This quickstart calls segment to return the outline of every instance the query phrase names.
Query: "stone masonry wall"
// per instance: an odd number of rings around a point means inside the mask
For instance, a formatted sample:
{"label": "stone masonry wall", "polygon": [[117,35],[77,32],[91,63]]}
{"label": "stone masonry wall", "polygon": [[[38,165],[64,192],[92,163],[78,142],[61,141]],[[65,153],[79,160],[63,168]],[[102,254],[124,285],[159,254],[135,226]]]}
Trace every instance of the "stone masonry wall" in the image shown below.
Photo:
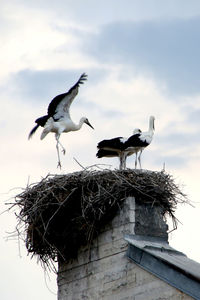
{"label": "stone masonry wall", "polygon": [[82,247],[79,252],[77,260],[73,260],[69,263],[59,263],[58,282],[58,300],[103,300],[101,299],[110,300],[112,299],[117,300],[188,300],[192,298],[182,293],[148,272],[144,270],[131,261],[126,257],[127,243],[124,239],[124,234],[134,234],[135,226],[135,203],[134,198],[129,197],[126,202],[123,208],[110,224],[105,227],[100,235],[94,241],[90,251],[86,247]]}

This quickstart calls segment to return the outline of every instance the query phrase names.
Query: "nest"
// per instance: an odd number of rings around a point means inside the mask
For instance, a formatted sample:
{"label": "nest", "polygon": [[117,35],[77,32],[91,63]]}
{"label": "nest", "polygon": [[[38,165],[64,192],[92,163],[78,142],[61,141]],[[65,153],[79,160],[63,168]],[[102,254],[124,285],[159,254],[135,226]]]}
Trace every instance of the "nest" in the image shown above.
{"label": "nest", "polygon": [[186,202],[185,196],[174,182],[173,178],[168,174],[163,171],[159,172],[131,170],[119,171],[112,171],[108,170],[100,171],[89,171],[85,170],[65,175],[49,175],[38,183],[30,185],[21,193],[15,197],[14,207],[18,207],[21,210],[16,214],[18,219],[17,230],[20,235],[25,237],[25,241],[28,252],[33,255],[37,255],[40,261],[46,265],[53,261],[57,261],[58,256],[65,261],[75,257],[78,250],[82,245],[89,245],[98,234],[104,225],[105,225],[114,217],[128,195],[133,196],[139,201],[153,205],[158,205],[162,207],[164,216],[169,215],[176,222],[174,214],[175,209],[178,203]]}

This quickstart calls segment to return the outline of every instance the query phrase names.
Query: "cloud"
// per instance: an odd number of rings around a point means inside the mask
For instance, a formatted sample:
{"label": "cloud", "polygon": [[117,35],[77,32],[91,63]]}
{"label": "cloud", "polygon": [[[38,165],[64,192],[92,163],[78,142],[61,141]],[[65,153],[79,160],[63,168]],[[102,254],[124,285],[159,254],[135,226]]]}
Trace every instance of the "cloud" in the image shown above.
{"label": "cloud", "polygon": [[[0,19],[1,44],[0,71],[1,80],[0,95],[3,104],[0,120],[1,129],[0,134],[2,143],[0,159],[2,188],[1,193],[5,193],[13,187],[25,187],[28,182],[39,182],[47,173],[64,174],[82,169],[73,159],[73,156],[85,167],[95,164],[111,164],[113,169],[119,166],[118,159],[96,159],[96,143],[105,138],[130,135],[135,126],[147,131],[149,114],[156,114],[156,129],[153,143],[142,153],[142,164],[145,169],[160,170],[165,162],[166,170],[180,176],[191,192],[191,199],[198,201],[199,193],[198,184],[198,175],[200,156],[199,129],[200,98],[193,95],[199,92],[198,80],[200,71],[198,55],[199,45],[199,20],[200,4],[199,0],[170,0],[166,1],[154,0],[137,0],[117,1],[113,0],[97,2],[90,0],[81,1],[61,0],[49,4],[49,0],[31,0],[27,2],[23,0],[1,2]],[[61,172],[57,168],[57,157],[54,134],[49,134],[42,142],[40,139],[41,127],[30,141],[27,135],[34,125],[34,120],[45,113],[50,100],[56,95],[69,89],[76,81],[82,72],[88,73],[88,81],[81,88],[71,110],[72,118],[76,123],[82,115],[86,115],[96,130],[85,126],[79,131],[61,135],[61,141],[66,148],[66,155],[61,157],[63,168]],[[9,269],[13,268],[14,280],[17,274],[22,276],[26,273],[37,274],[32,278],[36,287],[31,298],[54,299],[45,286],[40,265],[35,273],[30,258],[26,258],[26,251],[23,246],[22,260],[17,258],[18,250],[16,241],[5,244],[3,239],[1,246],[7,272],[1,277],[3,298],[8,299],[27,299],[27,292],[32,286],[26,281],[26,290],[17,282],[13,290],[9,288]],[[14,215],[1,217],[1,235],[5,237],[5,232],[14,230],[16,222]],[[182,247],[182,251],[188,251],[184,241],[186,229],[191,230],[191,220],[187,214],[184,220],[184,232],[183,241],[177,240],[177,245]],[[127,167],[134,167],[134,155],[128,158]],[[198,250],[194,258],[199,260]],[[19,191],[13,190],[11,194],[15,195]],[[5,209],[3,202],[1,200],[1,209]],[[193,249],[197,249],[199,245],[194,245]]]}
{"label": "cloud", "polygon": [[[189,106],[191,107],[186,107],[185,110],[187,109],[187,123],[193,125],[196,130],[199,134],[200,128],[200,109],[197,109],[193,107]],[[199,137],[199,143],[200,141],[200,135]]]}
{"label": "cloud", "polygon": [[190,133],[184,132],[184,127],[182,132],[175,131],[174,129],[174,133],[167,134],[162,136],[159,136],[158,140],[158,144],[163,145],[162,147],[164,148],[166,152],[170,152],[174,150],[181,149],[182,151],[187,149],[188,150],[194,148],[199,144],[200,140],[199,133]]}
{"label": "cloud", "polygon": [[126,3],[122,0],[117,1],[113,0],[108,1],[104,0],[100,1],[87,0],[83,1],[59,0],[59,2],[54,2],[52,1],[50,6],[48,0],[36,0],[38,1],[31,0],[27,3],[23,0],[13,0],[12,4],[8,3],[4,4],[7,9],[11,10],[12,6],[17,11],[27,7],[30,11],[35,10],[47,13],[51,13],[54,18],[56,17],[60,20],[67,20],[69,24],[72,22],[78,24],[94,26],[111,22],[118,20],[122,21],[127,20],[140,21],[156,19],[179,18],[190,18],[194,16],[199,16],[200,4],[198,0],[170,0],[166,1],[154,0],[126,0]]}
{"label": "cloud", "polygon": [[161,85],[166,85],[167,91],[171,94],[179,94],[179,95],[200,93],[200,62],[199,58],[200,36],[200,17],[188,20],[181,20],[138,22],[117,22],[106,25],[102,27],[100,32],[93,35],[83,43],[83,50],[89,53],[102,63],[122,64],[127,65],[135,76],[139,74],[145,74],[150,77],[154,77]]}
{"label": "cloud", "polygon": [[163,167],[165,167],[167,171],[172,167],[176,169],[183,169],[189,166],[187,165],[189,164],[187,158],[183,156],[171,155],[164,155],[160,154],[159,157],[156,157],[156,156],[153,158],[154,164],[159,165],[160,165],[160,170]]}
{"label": "cloud", "polygon": [[72,85],[77,81],[82,71],[68,70],[54,70],[56,69],[48,70],[41,70],[25,69],[11,75],[9,80],[4,87],[2,86],[3,89],[6,89],[7,84],[8,85],[13,87],[15,93],[28,102],[29,101],[34,99],[34,101],[49,101],[58,94],[63,93],[69,90]]}

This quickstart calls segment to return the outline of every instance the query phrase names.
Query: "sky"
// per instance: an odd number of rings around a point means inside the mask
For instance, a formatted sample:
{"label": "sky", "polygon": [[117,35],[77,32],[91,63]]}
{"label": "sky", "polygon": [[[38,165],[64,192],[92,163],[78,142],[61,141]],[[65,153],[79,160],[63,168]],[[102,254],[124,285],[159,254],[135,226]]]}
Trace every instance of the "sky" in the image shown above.
{"label": "sky", "polygon": [[[61,0],[54,1],[40,0],[20,0],[6,1],[2,0],[0,4],[0,37],[1,41],[0,70],[0,97],[1,101],[0,130],[1,145],[0,150],[1,181],[0,198],[0,211],[4,211],[10,206],[5,204],[13,201],[13,197],[21,192],[28,184],[38,182],[48,174],[64,174],[82,170],[79,163],[85,167],[100,164],[102,168],[118,168],[118,159],[96,159],[96,144],[102,139],[120,136],[129,137],[135,128],[148,129],[149,115],[155,115],[155,134],[151,145],[142,154],[142,168],[157,171],[164,169],[173,176],[176,182],[187,196],[192,205],[179,205],[175,213],[179,221],[178,228],[169,235],[170,245],[186,254],[190,258],[200,262],[200,243],[198,238],[200,223],[199,177],[200,159],[200,61],[199,57],[200,39],[200,2],[196,0],[123,0],[97,1],[87,0],[83,1]],[[0,275],[0,299],[30,300],[43,299],[55,300],[57,291],[56,274],[46,274],[35,258],[28,257],[24,244],[12,236],[16,225],[15,213],[10,211],[0,215],[0,264],[3,271]],[[61,135],[61,142],[66,148],[66,155],[61,157],[63,167],[61,171],[57,167],[57,159],[54,134],[50,134],[41,142],[39,129],[31,140],[27,138],[36,118],[45,115],[49,103],[53,97],[68,90],[78,79],[83,72],[88,73],[88,81],[80,87],[78,95],[71,107],[71,117],[77,124],[81,116],[86,116],[96,130],[84,125],[80,131]],[[129,157],[126,164],[130,168],[134,168],[134,157]]]}

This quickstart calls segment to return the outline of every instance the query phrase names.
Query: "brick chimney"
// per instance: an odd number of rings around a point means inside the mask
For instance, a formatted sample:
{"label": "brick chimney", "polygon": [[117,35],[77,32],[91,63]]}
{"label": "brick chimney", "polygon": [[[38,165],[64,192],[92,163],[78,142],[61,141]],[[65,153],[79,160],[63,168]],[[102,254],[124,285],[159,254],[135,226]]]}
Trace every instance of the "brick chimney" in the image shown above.
{"label": "brick chimney", "polygon": [[26,245],[28,252],[32,255],[37,255],[41,262],[49,267],[51,262],[58,261],[58,300],[103,300],[173,300],[200,299],[200,264],[188,259],[186,255],[172,248],[168,243],[167,225],[164,220],[167,212],[175,222],[174,210],[178,203],[185,203],[182,200],[185,196],[174,182],[170,174],[145,170],[134,170],[114,171],[106,170],[104,171],[82,171],[59,176],[48,176],[39,183],[28,188],[17,196],[15,206],[19,207],[20,211],[18,215],[18,233],[22,232],[24,239],[24,233],[21,229],[21,222],[24,222],[24,228],[26,235]]}
{"label": "brick chimney", "polygon": [[[93,300],[106,299],[134,299],[127,296],[131,287],[140,288],[142,281],[148,280],[155,283],[155,277],[151,274],[146,274],[146,271],[142,270],[137,266],[129,261],[126,256],[127,248],[127,243],[124,238],[125,235],[137,235],[153,237],[167,241],[168,237],[167,231],[168,227],[163,218],[163,211],[161,207],[139,202],[133,197],[127,197],[122,207],[111,222],[104,226],[96,239],[92,243],[91,247],[83,247],[79,249],[78,257],[70,262],[59,262],[58,281],[58,300],[75,299],[89,299]],[[165,290],[167,284],[156,278],[156,282],[159,281],[159,285]],[[153,287],[157,289],[157,283]],[[147,299],[145,298],[136,298],[139,299]]]}

